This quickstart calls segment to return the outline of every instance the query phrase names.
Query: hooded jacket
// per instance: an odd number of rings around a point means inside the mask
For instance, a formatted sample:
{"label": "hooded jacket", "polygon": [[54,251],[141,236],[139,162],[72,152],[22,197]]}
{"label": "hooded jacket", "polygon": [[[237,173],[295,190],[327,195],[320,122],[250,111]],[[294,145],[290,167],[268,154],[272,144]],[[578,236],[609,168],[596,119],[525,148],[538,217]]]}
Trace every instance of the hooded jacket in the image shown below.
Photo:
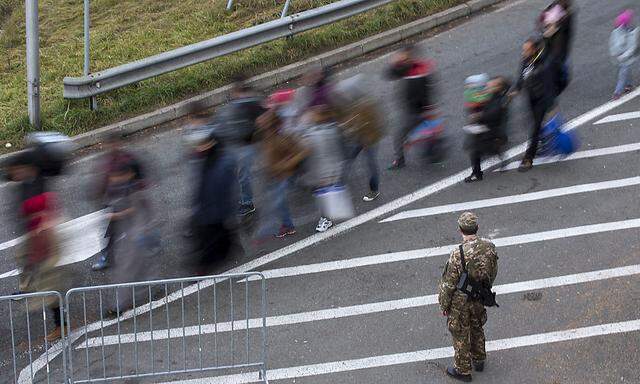
{"label": "hooded jacket", "polygon": [[638,29],[621,26],[612,31],[610,37],[609,48],[611,56],[620,64],[625,65],[633,64],[637,58],[636,54],[638,46]]}

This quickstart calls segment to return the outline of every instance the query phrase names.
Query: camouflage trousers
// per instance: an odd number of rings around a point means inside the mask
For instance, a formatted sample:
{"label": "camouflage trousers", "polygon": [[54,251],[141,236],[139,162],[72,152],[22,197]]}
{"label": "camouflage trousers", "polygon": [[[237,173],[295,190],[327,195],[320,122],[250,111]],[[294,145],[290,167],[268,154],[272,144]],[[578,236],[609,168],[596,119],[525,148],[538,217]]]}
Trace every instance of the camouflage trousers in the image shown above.
{"label": "camouflage trousers", "polygon": [[472,370],[472,361],[479,362],[486,360],[485,341],[483,326],[486,322],[487,318],[486,310],[482,304],[475,302],[467,302],[457,303],[455,299],[450,309],[447,324],[453,340],[455,367],[460,374],[471,374]]}

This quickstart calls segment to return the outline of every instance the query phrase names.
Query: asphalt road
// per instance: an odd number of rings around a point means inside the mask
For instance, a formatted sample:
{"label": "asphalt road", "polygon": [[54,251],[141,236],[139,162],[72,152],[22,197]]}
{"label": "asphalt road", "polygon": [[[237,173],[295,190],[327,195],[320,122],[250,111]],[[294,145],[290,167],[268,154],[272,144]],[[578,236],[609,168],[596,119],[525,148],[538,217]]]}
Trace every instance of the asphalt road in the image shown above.
{"label": "asphalt road", "polygon": [[[298,235],[285,241],[274,241],[257,250],[245,241],[243,253],[219,268],[219,272],[260,270],[267,276],[269,380],[285,383],[446,383],[443,371],[450,359],[450,338],[433,298],[447,254],[459,240],[454,223],[461,210],[472,209],[480,216],[482,235],[496,240],[500,256],[498,286],[500,309],[491,309],[486,330],[490,353],[486,371],[473,377],[476,383],[640,383],[638,371],[640,322],[638,276],[640,272],[640,218],[636,199],[640,186],[637,169],[640,137],[637,118],[599,123],[600,119],[640,110],[640,99],[633,96],[615,104],[608,104],[615,76],[606,51],[611,22],[620,9],[636,5],[634,1],[579,0],[577,35],[572,56],[573,81],[561,99],[561,110],[581,140],[580,151],[565,161],[551,161],[524,174],[513,171],[487,172],[484,182],[468,185],[459,182],[469,163],[461,149],[463,114],[461,99],[464,77],[479,72],[510,75],[516,73],[521,42],[530,34],[534,18],[547,1],[514,1],[423,40],[420,46],[425,54],[437,60],[441,82],[441,108],[446,118],[450,150],[446,163],[428,166],[412,155],[408,167],[398,172],[382,172],[382,198],[373,203],[356,202],[358,216],[322,236],[311,236],[316,218],[313,203],[303,190],[291,195]],[[162,329],[177,327],[170,343],[156,333],[154,346],[147,341],[134,343],[132,319],[121,321],[123,367],[133,370],[135,346],[141,370],[169,365],[174,370],[183,368],[183,359],[196,368],[201,344],[205,363],[215,360],[215,344],[220,361],[244,358],[243,321],[235,321],[234,331],[187,338],[184,347],[180,338],[183,319],[187,326],[195,326],[230,317],[229,288],[235,296],[234,320],[258,317],[259,285],[252,283],[220,285],[214,312],[211,287],[202,289],[150,312],[139,313],[135,330]],[[181,153],[179,128],[164,127],[133,139],[130,147],[145,154],[155,183],[152,195],[163,224],[164,252],[148,270],[150,279],[189,276],[184,256],[190,245],[180,234],[188,211],[189,169]],[[75,287],[109,283],[110,274],[89,271],[103,222],[90,214],[98,209],[85,196],[96,158],[91,155],[76,162],[70,175],[58,181],[68,217],[78,219],[69,226],[78,234],[66,269],[73,277]],[[83,375],[85,350],[89,350],[92,377],[101,376],[103,350],[107,369],[117,372],[120,363],[115,342],[102,349],[101,331],[114,336],[116,327],[97,324],[88,335],[74,334],[75,374]],[[384,81],[380,76],[389,59],[385,54],[340,70],[338,78],[367,73],[367,88],[383,102],[390,128],[400,123],[395,84]],[[11,186],[1,186],[3,217],[0,236],[0,294],[15,291],[17,278],[5,275],[15,268],[11,243],[15,236],[9,213]],[[526,140],[529,119],[521,99],[513,104],[510,131],[513,160],[518,159],[518,145]],[[187,375],[169,377],[167,381],[187,377],[198,383],[213,382],[243,383],[255,381],[255,374],[231,374],[215,381]],[[366,173],[360,166],[349,185],[356,199],[366,191]],[[259,329],[251,325],[249,356],[258,357]],[[11,351],[6,342],[2,348],[2,371],[11,372]],[[97,296],[88,295],[89,323],[96,320]],[[391,161],[390,139],[382,143],[381,165]],[[11,337],[5,318],[0,324],[3,342]],[[267,209],[259,183],[257,209]],[[84,324],[81,313],[74,313],[74,327]],[[28,364],[28,356],[21,354],[18,370]],[[236,350],[233,355],[228,351],[232,339]],[[91,339],[91,347],[75,349]],[[12,382],[12,374],[2,377],[3,382]],[[23,325],[16,336],[25,338]],[[201,296],[200,314],[195,308]],[[164,295],[154,290],[154,299]]]}

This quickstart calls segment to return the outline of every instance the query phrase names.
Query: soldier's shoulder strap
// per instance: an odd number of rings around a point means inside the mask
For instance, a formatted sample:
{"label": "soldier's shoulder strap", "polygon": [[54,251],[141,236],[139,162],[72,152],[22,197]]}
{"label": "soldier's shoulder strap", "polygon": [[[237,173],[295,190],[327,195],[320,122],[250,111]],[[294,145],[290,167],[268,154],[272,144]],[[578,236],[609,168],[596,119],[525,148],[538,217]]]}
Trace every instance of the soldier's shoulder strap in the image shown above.
{"label": "soldier's shoulder strap", "polygon": [[459,247],[460,257],[462,270],[466,273],[467,272],[466,268],[466,264],[463,247],[463,244],[460,244]]}

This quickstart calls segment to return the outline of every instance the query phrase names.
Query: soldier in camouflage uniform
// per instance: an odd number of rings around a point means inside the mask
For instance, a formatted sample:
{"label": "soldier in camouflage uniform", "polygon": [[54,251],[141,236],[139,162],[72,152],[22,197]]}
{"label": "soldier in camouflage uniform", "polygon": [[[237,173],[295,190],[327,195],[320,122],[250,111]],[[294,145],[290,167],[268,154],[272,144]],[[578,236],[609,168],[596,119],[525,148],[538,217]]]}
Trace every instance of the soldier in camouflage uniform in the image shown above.
{"label": "soldier in camouflage uniform", "polygon": [[[439,290],[439,304],[444,315],[448,317],[447,324],[453,338],[453,345],[455,352],[455,365],[447,369],[447,374],[456,379],[467,382],[471,381],[472,364],[475,371],[483,371],[486,356],[483,326],[487,319],[486,311],[482,303],[468,299],[466,294],[456,289],[463,271],[459,248],[456,248],[451,254],[444,270]],[[496,277],[498,256],[494,244],[487,240],[479,238],[476,234],[478,229],[477,218],[475,214],[465,211],[458,220],[459,230],[464,238],[462,243],[468,276],[474,280],[488,282],[492,285]]]}

